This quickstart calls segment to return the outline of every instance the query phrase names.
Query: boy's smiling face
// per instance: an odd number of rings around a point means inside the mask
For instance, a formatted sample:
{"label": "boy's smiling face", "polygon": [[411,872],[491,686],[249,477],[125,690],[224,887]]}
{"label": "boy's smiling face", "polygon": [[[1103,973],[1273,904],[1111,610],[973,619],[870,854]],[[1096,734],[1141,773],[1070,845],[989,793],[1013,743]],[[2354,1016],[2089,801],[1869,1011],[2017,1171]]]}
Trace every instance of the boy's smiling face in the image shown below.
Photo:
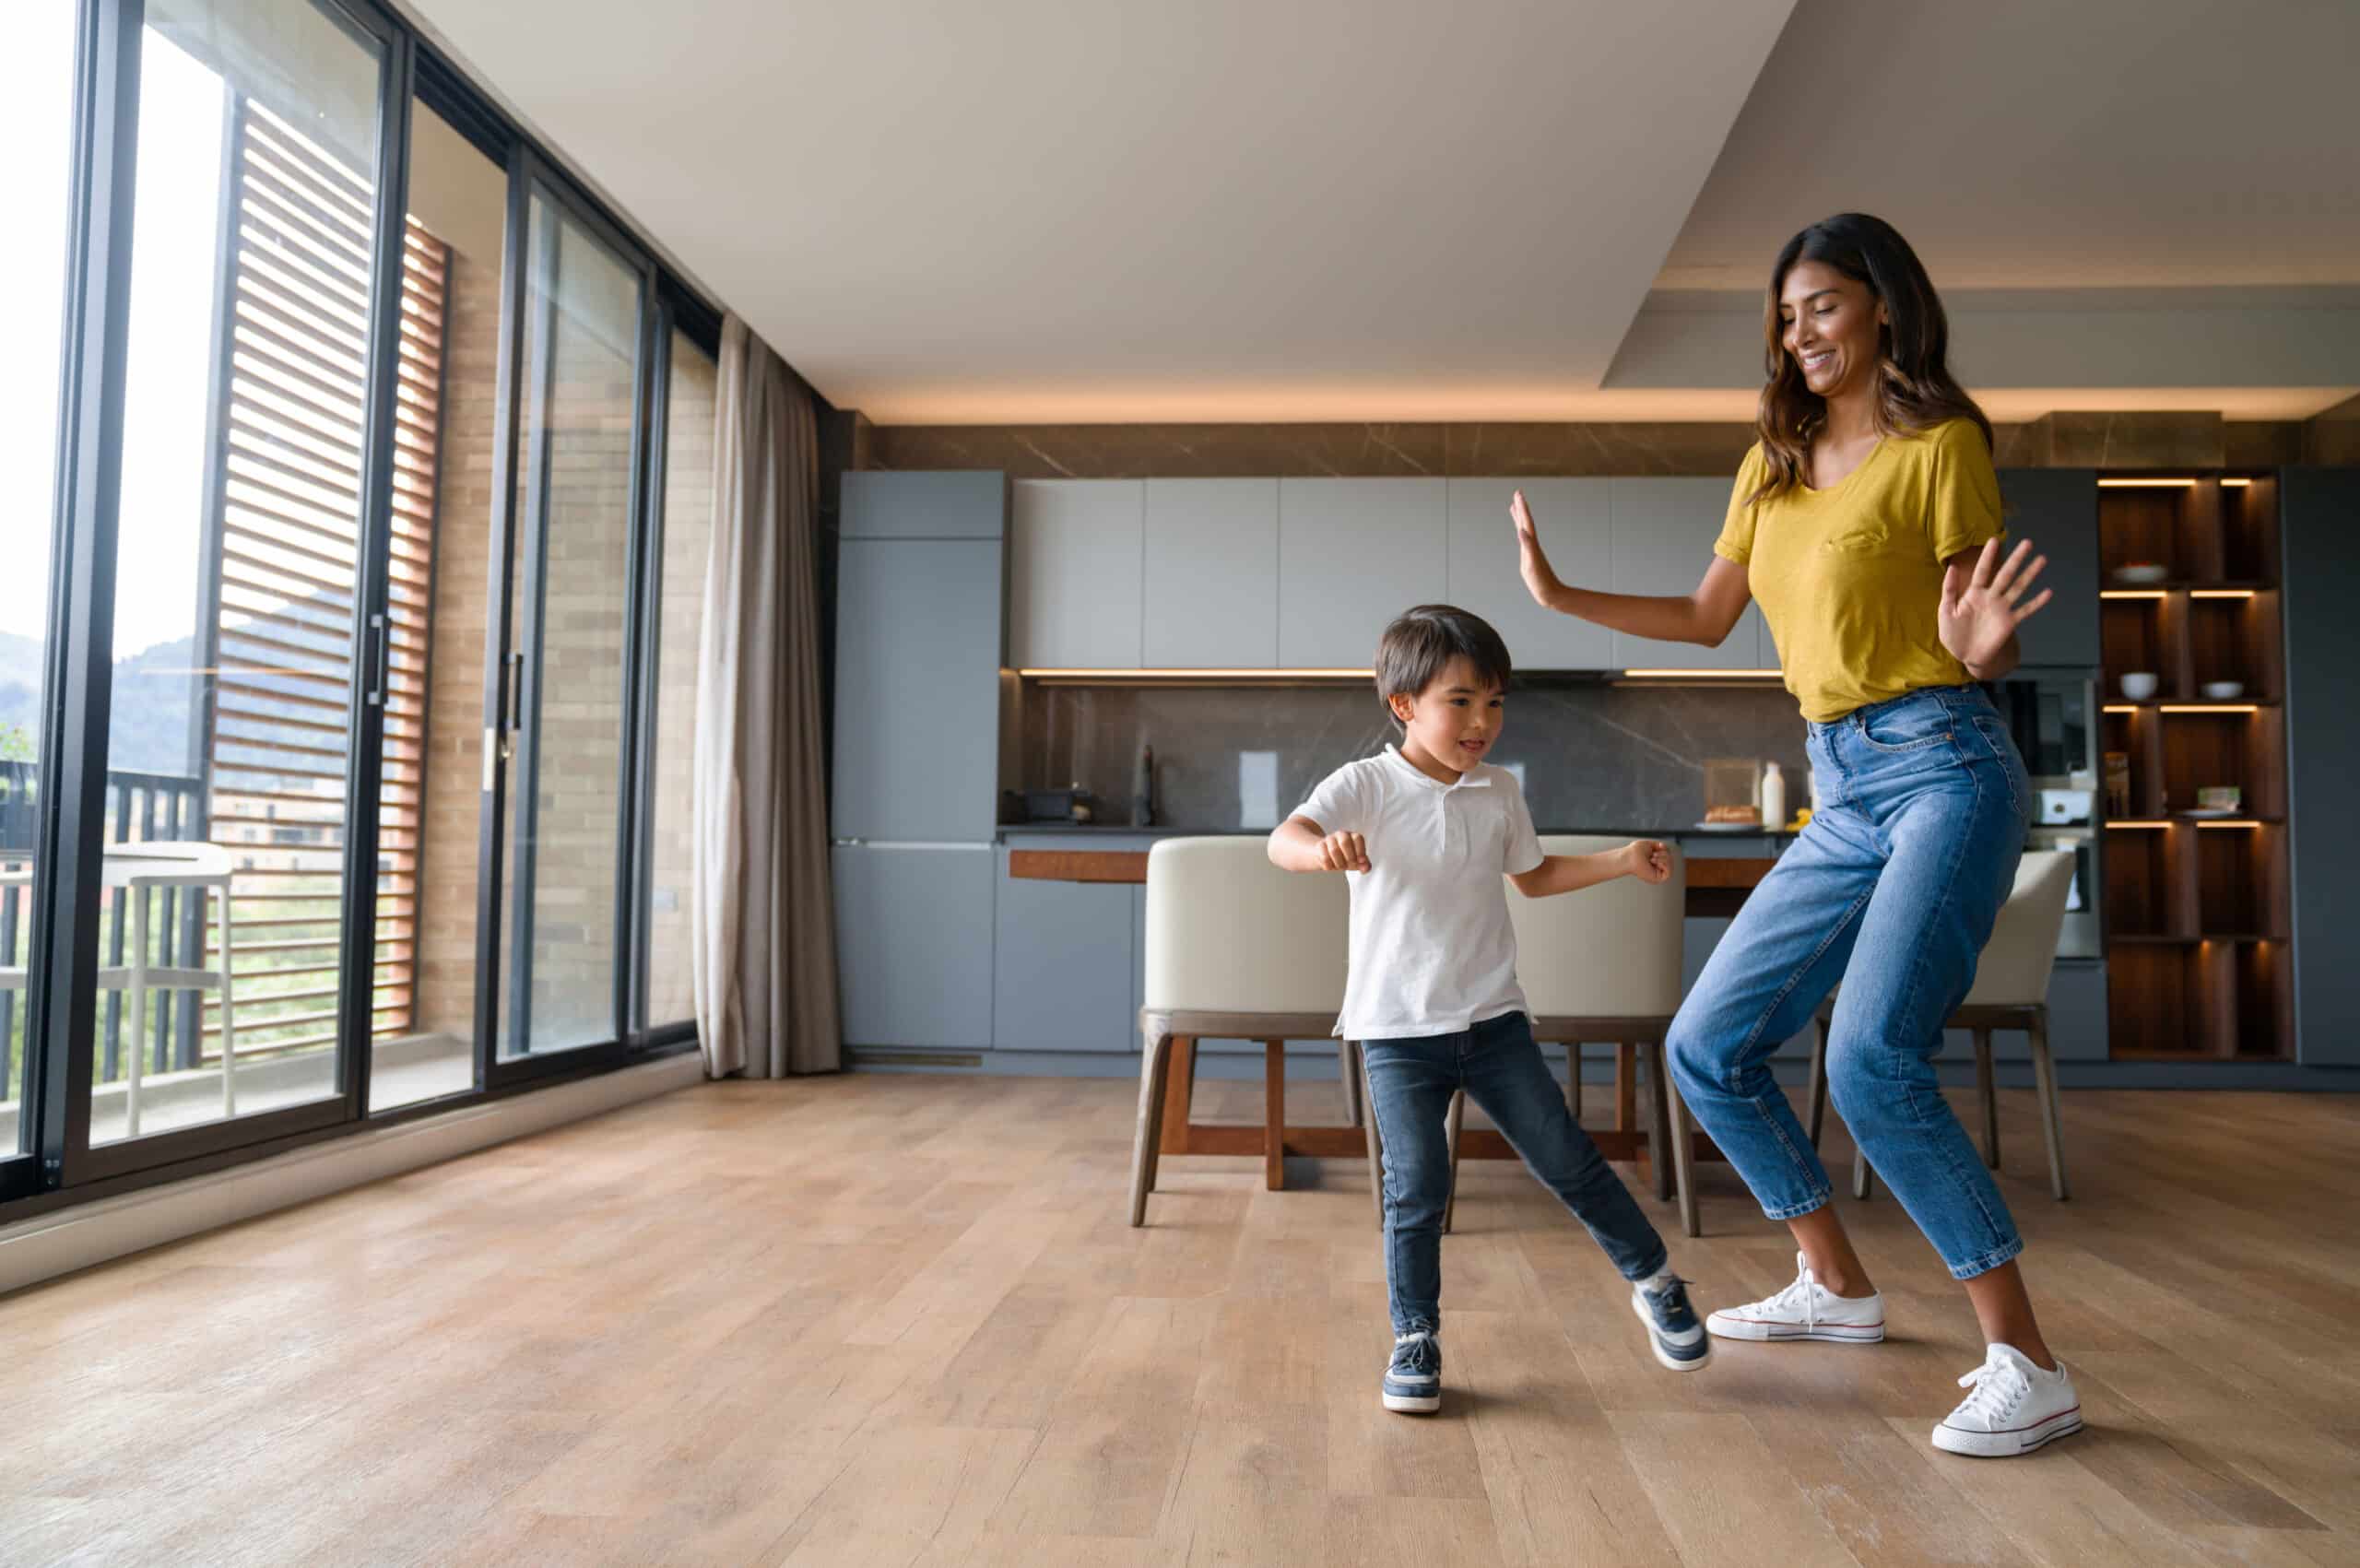
{"label": "boy's smiling face", "polygon": [[1471,660],[1457,656],[1415,697],[1397,693],[1389,704],[1406,731],[1401,749],[1404,758],[1431,776],[1451,783],[1484,758],[1499,737],[1504,724],[1504,692],[1500,687],[1479,675]]}

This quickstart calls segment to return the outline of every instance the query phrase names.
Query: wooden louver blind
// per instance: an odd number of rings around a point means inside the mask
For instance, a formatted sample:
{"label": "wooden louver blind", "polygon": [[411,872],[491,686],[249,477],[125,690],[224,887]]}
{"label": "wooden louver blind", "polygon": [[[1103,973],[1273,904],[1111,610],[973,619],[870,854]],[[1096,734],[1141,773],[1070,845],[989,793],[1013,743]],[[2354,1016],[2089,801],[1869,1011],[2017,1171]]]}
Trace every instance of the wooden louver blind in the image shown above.
{"label": "wooden louver blind", "polygon": [[[373,191],[368,180],[261,104],[241,98],[232,120],[219,348],[207,631],[214,669],[206,738],[210,838],[231,851],[236,873],[237,1031],[240,1055],[314,1048],[335,1039],[345,822],[359,571]],[[432,546],[448,248],[411,220],[405,227],[391,523],[389,675],[380,813],[372,1032],[378,1039],[407,1032],[414,1019]],[[207,998],[204,1054],[218,1052],[218,1002]]]}

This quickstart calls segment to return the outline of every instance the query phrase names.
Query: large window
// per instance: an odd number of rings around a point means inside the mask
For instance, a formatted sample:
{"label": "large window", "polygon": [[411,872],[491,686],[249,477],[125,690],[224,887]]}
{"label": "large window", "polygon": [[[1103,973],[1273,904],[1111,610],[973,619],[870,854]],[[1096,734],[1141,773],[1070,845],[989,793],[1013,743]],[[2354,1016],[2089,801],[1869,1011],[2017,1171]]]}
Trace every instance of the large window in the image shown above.
{"label": "large window", "polygon": [[19,338],[20,360],[0,382],[0,556],[8,565],[0,573],[0,1157],[23,1151],[29,1129],[22,1113],[30,1060],[27,1032],[37,914],[32,887],[38,835],[37,787],[50,641],[49,590],[59,361],[69,212],[77,7],[70,0],[29,0],[10,10],[10,89],[0,97],[0,141],[10,152],[0,163],[0,208],[9,215],[10,240],[0,247],[0,285],[33,328]]}
{"label": "large window", "polygon": [[691,784],[703,592],[714,518],[714,468],[718,367],[686,334],[675,330],[670,342],[661,517],[655,739],[651,765],[651,818],[648,887],[648,968],[640,1028],[661,1027],[692,1020],[694,1009],[690,952],[690,887],[693,870]]}
{"label": "large window", "polygon": [[[619,1063],[648,1019],[676,1023],[689,1004],[646,977],[684,975],[688,739],[709,502],[715,324],[667,279],[635,240],[371,0],[31,0],[11,12],[11,91],[0,103],[10,237],[0,276],[39,324],[0,403],[0,1196],[143,1174],[549,1074]],[[79,973],[78,996],[43,999],[42,975]]]}

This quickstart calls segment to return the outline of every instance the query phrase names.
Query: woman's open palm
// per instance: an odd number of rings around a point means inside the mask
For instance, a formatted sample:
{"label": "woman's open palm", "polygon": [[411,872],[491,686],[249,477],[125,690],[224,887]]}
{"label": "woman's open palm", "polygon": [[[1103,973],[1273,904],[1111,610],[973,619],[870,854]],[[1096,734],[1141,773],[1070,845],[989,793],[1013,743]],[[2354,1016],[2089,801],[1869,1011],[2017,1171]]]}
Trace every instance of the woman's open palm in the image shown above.
{"label": "woman's open palm", "polygon": [[1523,492],[1519,489],[1514,493],[1509,511],[1518,539],[1520,574],[1536,601],[1545,607],[1554,607],[1553,596],[1562,585],[1549,563],[1538,538],[1536,526]]}
{"label": "woman's open palm", "polygon": [[1970,569],[1956,558],[1946,568],[1938,616],[1938,629],[1941,643],[1971,670],[1988,667],[2004,652],[2020,624],[2048,603],[2052,591],[2045,589],[2028,600],[2019,601],[2046,564],[2045,557],[2030,557],[2031,541],[2020,542],[2002,563],[1998,560],[1999,541],[1995,536],[1984,548]]}

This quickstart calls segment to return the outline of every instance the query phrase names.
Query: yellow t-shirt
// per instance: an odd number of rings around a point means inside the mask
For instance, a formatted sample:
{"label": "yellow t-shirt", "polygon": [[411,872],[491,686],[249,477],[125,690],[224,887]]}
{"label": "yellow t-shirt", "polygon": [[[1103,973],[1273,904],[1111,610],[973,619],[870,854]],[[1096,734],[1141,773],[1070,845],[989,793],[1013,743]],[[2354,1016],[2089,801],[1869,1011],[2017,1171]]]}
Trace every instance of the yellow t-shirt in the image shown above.
{"label": "yellow t-shirt", "polygon": [[1768,472],[1759,444],[1750,451],[1740,466],[1716,554],[1748,569],[1750,585],[1775,638],[1788,687],[1810,721],[1829,722],[1858,708],[1927,687],[1963,684],[1971,677],[1938,638],[1938,612],[1946,560],[2004,535],[1997,478],[1986,441],[1973,421],[1958,418],[1909,436],[1887,436],[1849,476],[1824,491],[1798,487],[1748,506]]}

